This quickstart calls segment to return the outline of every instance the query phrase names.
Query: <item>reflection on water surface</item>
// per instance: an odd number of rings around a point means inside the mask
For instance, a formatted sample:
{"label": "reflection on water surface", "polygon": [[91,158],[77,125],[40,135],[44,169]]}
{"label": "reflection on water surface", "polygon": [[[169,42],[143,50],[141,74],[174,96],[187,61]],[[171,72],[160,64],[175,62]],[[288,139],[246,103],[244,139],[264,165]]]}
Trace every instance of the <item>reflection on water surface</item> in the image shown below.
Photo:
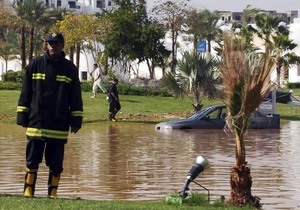
{"label": "reflection on water surface", "polygon": [[[163,132],[155,131],[154,125],[144,124],[116,123],[95,125],[85,124],[82,130],[78,133],[70,136],[66,149],[64,168],[58,193],[59,197],[93,199],[138,200],[142,201],[151,200],[161,200],[167,195],[176,192],[182,187],[187,173],[199,154],[209,160],[211,167],[203,172],[196,181],[210,190],[212,200],[218,199],[221,194],[228,198],[230,191],[229,181],[230,171],[235,161],[235,146],[233,138],[226,136],[222,130],[194,130]],[[300,154],[300,143],[298,139],[300,126],[300,122],[290,122],[282,125],[282,130],[249,130],[245,137],[246,144],[247,160],[251,169],[253,181],[252,194],[260,197],[264,209],[291,209],[300,208],[300,180],[299,176]],[[0,194],[22,194],[25,166],[25,129],[15,125],[0,125],[0,178]],[[42,162],[38,175],[36,195],[45,197],[47,193],[47,183],[48,170]],[[200,190],[193,182],[190,186],[190,190]]]}

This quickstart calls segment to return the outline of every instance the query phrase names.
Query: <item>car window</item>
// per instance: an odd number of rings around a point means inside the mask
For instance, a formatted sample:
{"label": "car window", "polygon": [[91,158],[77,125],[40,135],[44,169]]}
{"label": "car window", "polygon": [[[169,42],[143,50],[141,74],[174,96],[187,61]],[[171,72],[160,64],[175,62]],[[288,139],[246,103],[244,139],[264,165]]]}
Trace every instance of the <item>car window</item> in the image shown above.
{"label": "car window", "polygon": [[223,117],[223,119],[226,118],[227,114],[227,107],[218,107],[216,110],[212,111],[215,108],[213,107],[207,107],[199,111],[193,115],[188,118],[189,119],[193,120],[205,118],[203,119],[219,119]]}
{"label": "car window", "polygon": [[220,115],[220,109],[216,109],[218,110],[215,110],[209,114],[209,118],[212,119],[216,119],[221,117],[219,117]]}
{"label": "car window", "polygon": [[207,115],[207,113],[209,113],[212,108],[210,107],[206,107],[208,108],[205,108],[199,111],[195,114],[189,117],[188,119],[201,119],[202,117]]}
{"label": "car window", "polygon": [[222,109],[220,114],[220,118],[225,119],[226,119],[226,118],[228,114],[227,111],[228,113],[227,107],[226,107]]}

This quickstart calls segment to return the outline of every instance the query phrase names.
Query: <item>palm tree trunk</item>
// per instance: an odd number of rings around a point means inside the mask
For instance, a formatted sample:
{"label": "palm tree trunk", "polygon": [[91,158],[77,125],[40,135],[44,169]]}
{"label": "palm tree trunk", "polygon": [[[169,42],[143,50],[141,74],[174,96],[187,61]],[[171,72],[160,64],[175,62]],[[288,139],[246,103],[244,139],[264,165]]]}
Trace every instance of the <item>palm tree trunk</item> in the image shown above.
{"label": "palm tree trunk", "polygon": [[172,55],[171,68],[171,72],[174,73],[175,73],[175,69],[177,61],[176,60],[176,45],[177,35],[175,29],[172,29]]}
{"label": "palm tree trunk", "polygon": [[23,70],[25,69],[26,65],[26,56],[25,49],[26,51],[25,42],[25,27],[23,24],[21,27],[21,44],[20,48],[21,52],[21,65]]}
{"label": "palm tree trunk", "polygon": [[252,184],[252,179],[250,171],[250,168],[245,165],[241,165],[239,166],[237,165],[232,168],[231,173],[230,181],[231,189],[230,200],[229,198],[228,202],[237,206],[245,206],[245,204],[250,204],[255,206],[253,207],[259,208],[261,207],[260,200],[257,196],[252,196],[251,190]]}
{"label": "palm tree trunk", "polygon": [[208,44],[207,48],[209,48],[207,50],[210,55],[211,51],[211,40],[209,39],[207,40]]}
{"label": "palm tree trunk", "polygon": [[69,60],[74,63],[74,46],[71,46],[69,49]]}
{"label": "palm tree trunk", "polygon": [[34,27],[31,27],[30,30],[29,45],[29,50],[28,57],[29,63],[33,58],[33,46],[34,32]]}
{"label": "palm tree trunk", "polygon": [[8,60],[6,58],[5,62],[6,68],[5,69],[5,73],[7,73],[8,67]]}
{"label": "palm tree trunk", "polygon": [[80,44],[77,43],[76,46],[76,66],[79,71],[80,57]]}
{"label": "palm tree trunk", "polygon": [[194,35],[194,40],[193,41],[194,47],[194,51],[197,52],[198,45],[197,47],[197,45],[198,39],[196,35]]}
{"label": "palm tree trunk", "polygon": [[231,191],[230,198],[228,202],[237,206],[245,206],[245,204],[250,204],[258,208],[262,207],[259,201],[260,199],[252,195],[251,191],[252,183],[252,179],[251,175],[250,168],[245,165],[247,165],[246,158],[244,141],[243,137],[245,131],[247,127],[242,127],[246,125],[243,121],[247,122],[248,118],[243,117],[239,117],[235,122],[236,125],[238,125],[235,129],[236,137],[235,135],[236,149],[236,165],[232,168],[231,173],[230,181]]}
{"label": "palm tree trunk", "polygon": [[277,81],[277,86],[280,87],[280,83],[281,71],[281,66],[280,65],[276,66],[277,79],[276,77]]}

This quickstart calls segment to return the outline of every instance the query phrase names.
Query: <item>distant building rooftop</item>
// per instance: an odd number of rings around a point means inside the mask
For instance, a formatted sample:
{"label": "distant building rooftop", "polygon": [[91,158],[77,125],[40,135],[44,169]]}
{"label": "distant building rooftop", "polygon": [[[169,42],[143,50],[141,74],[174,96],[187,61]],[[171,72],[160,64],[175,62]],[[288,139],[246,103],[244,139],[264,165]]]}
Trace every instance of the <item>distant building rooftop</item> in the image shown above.
{"label": "distant building rooftop", "polygon": [[[242,22],[243,16],[243,12],[222,11],[219,11],[220,17],[221,15],[221,20],[225,22],[225,23]],[[275,16],[279,16],[283,17],[283,21],[287,24],[294,23],[294,21],[297,17],[298,19],[298,11],[295,10],[289,11],[285,13],[278,13],[277,11],[271,10],[264,10],[260,12],[263,12],[268,13]],[[250,19],[248,23],[254,23],[254,19]]]}

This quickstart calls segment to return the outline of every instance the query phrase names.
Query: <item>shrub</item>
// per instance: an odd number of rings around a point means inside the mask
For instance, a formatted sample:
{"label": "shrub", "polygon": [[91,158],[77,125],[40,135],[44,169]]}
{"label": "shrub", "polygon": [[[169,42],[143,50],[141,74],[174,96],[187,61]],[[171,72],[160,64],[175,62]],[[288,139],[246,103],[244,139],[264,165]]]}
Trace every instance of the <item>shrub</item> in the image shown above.
{"label": "shrub", "polygon": [[[118,87],[118,91],[120,94],[127,95],[151,96],[153,96],[172,97],[172,95],[170,92],[164,89],[153,88],[139,87],[133,86],[128,84],[120,83],[119,83]],[[22,86],[22,82],[8,82],[4,81],[6,82],[0,82],[0,89],[4,89],[11,90],[18,89],[20,90]],[[89,81],[85,82],[81,82],[81,88],[83,92],[92,92],[92,90],[93,82]],[[105,87],[108,89],[110,84],[111,83],[104,83]],[[102,91],[99,88],[98,91]],[[24,72],[22,70],[23,74],[24,76]],[[14,78],[20,78],[18,77],[20,76],[16,77]]]}
{"label": "shrub", "polygon": [[22,71],[15,71],[17,72],[12,71],[8,71],[7,73],[2,74],[2,80],[5,82],[9,82],[20,83],[22,82],[24,77],[25,71],[21,70]]}
{"label": "shrub", "polygon": [[295,89],[300,88],[300,82],[295,82],[297,83],[287,83],[286,85],[288,89]]}
{"label": "shrub", "polygon": [[0,82],[0,90],[20,90],[22,86],[22,85],[21,83],[7,82]]}
{"label": "shrub", "polygon": [[[149,96],[161,96],[168,97],[172,96],[172,94],[166,90],[162,89],[150,88],[142,87],[138,87],[127,84],[121,83],[119,83],[118,86],[118,92],[121,94],[126,95],[130,95]],[[90,81],[86,82],[81,83],[81,87],[82,91],[87,92],[91,92],[92,90],[93,83]],[[111,83],[104,83],[105,87],[108,89],[110,84]],[[98,89],[98,91],[102,91],[100,90]]]}
{"label": "shrub", "polygon": [[85,82],[82,82],[81,84],[81,88],[83,92],[92,92],[92,90],[93,82],[89,81]]}

